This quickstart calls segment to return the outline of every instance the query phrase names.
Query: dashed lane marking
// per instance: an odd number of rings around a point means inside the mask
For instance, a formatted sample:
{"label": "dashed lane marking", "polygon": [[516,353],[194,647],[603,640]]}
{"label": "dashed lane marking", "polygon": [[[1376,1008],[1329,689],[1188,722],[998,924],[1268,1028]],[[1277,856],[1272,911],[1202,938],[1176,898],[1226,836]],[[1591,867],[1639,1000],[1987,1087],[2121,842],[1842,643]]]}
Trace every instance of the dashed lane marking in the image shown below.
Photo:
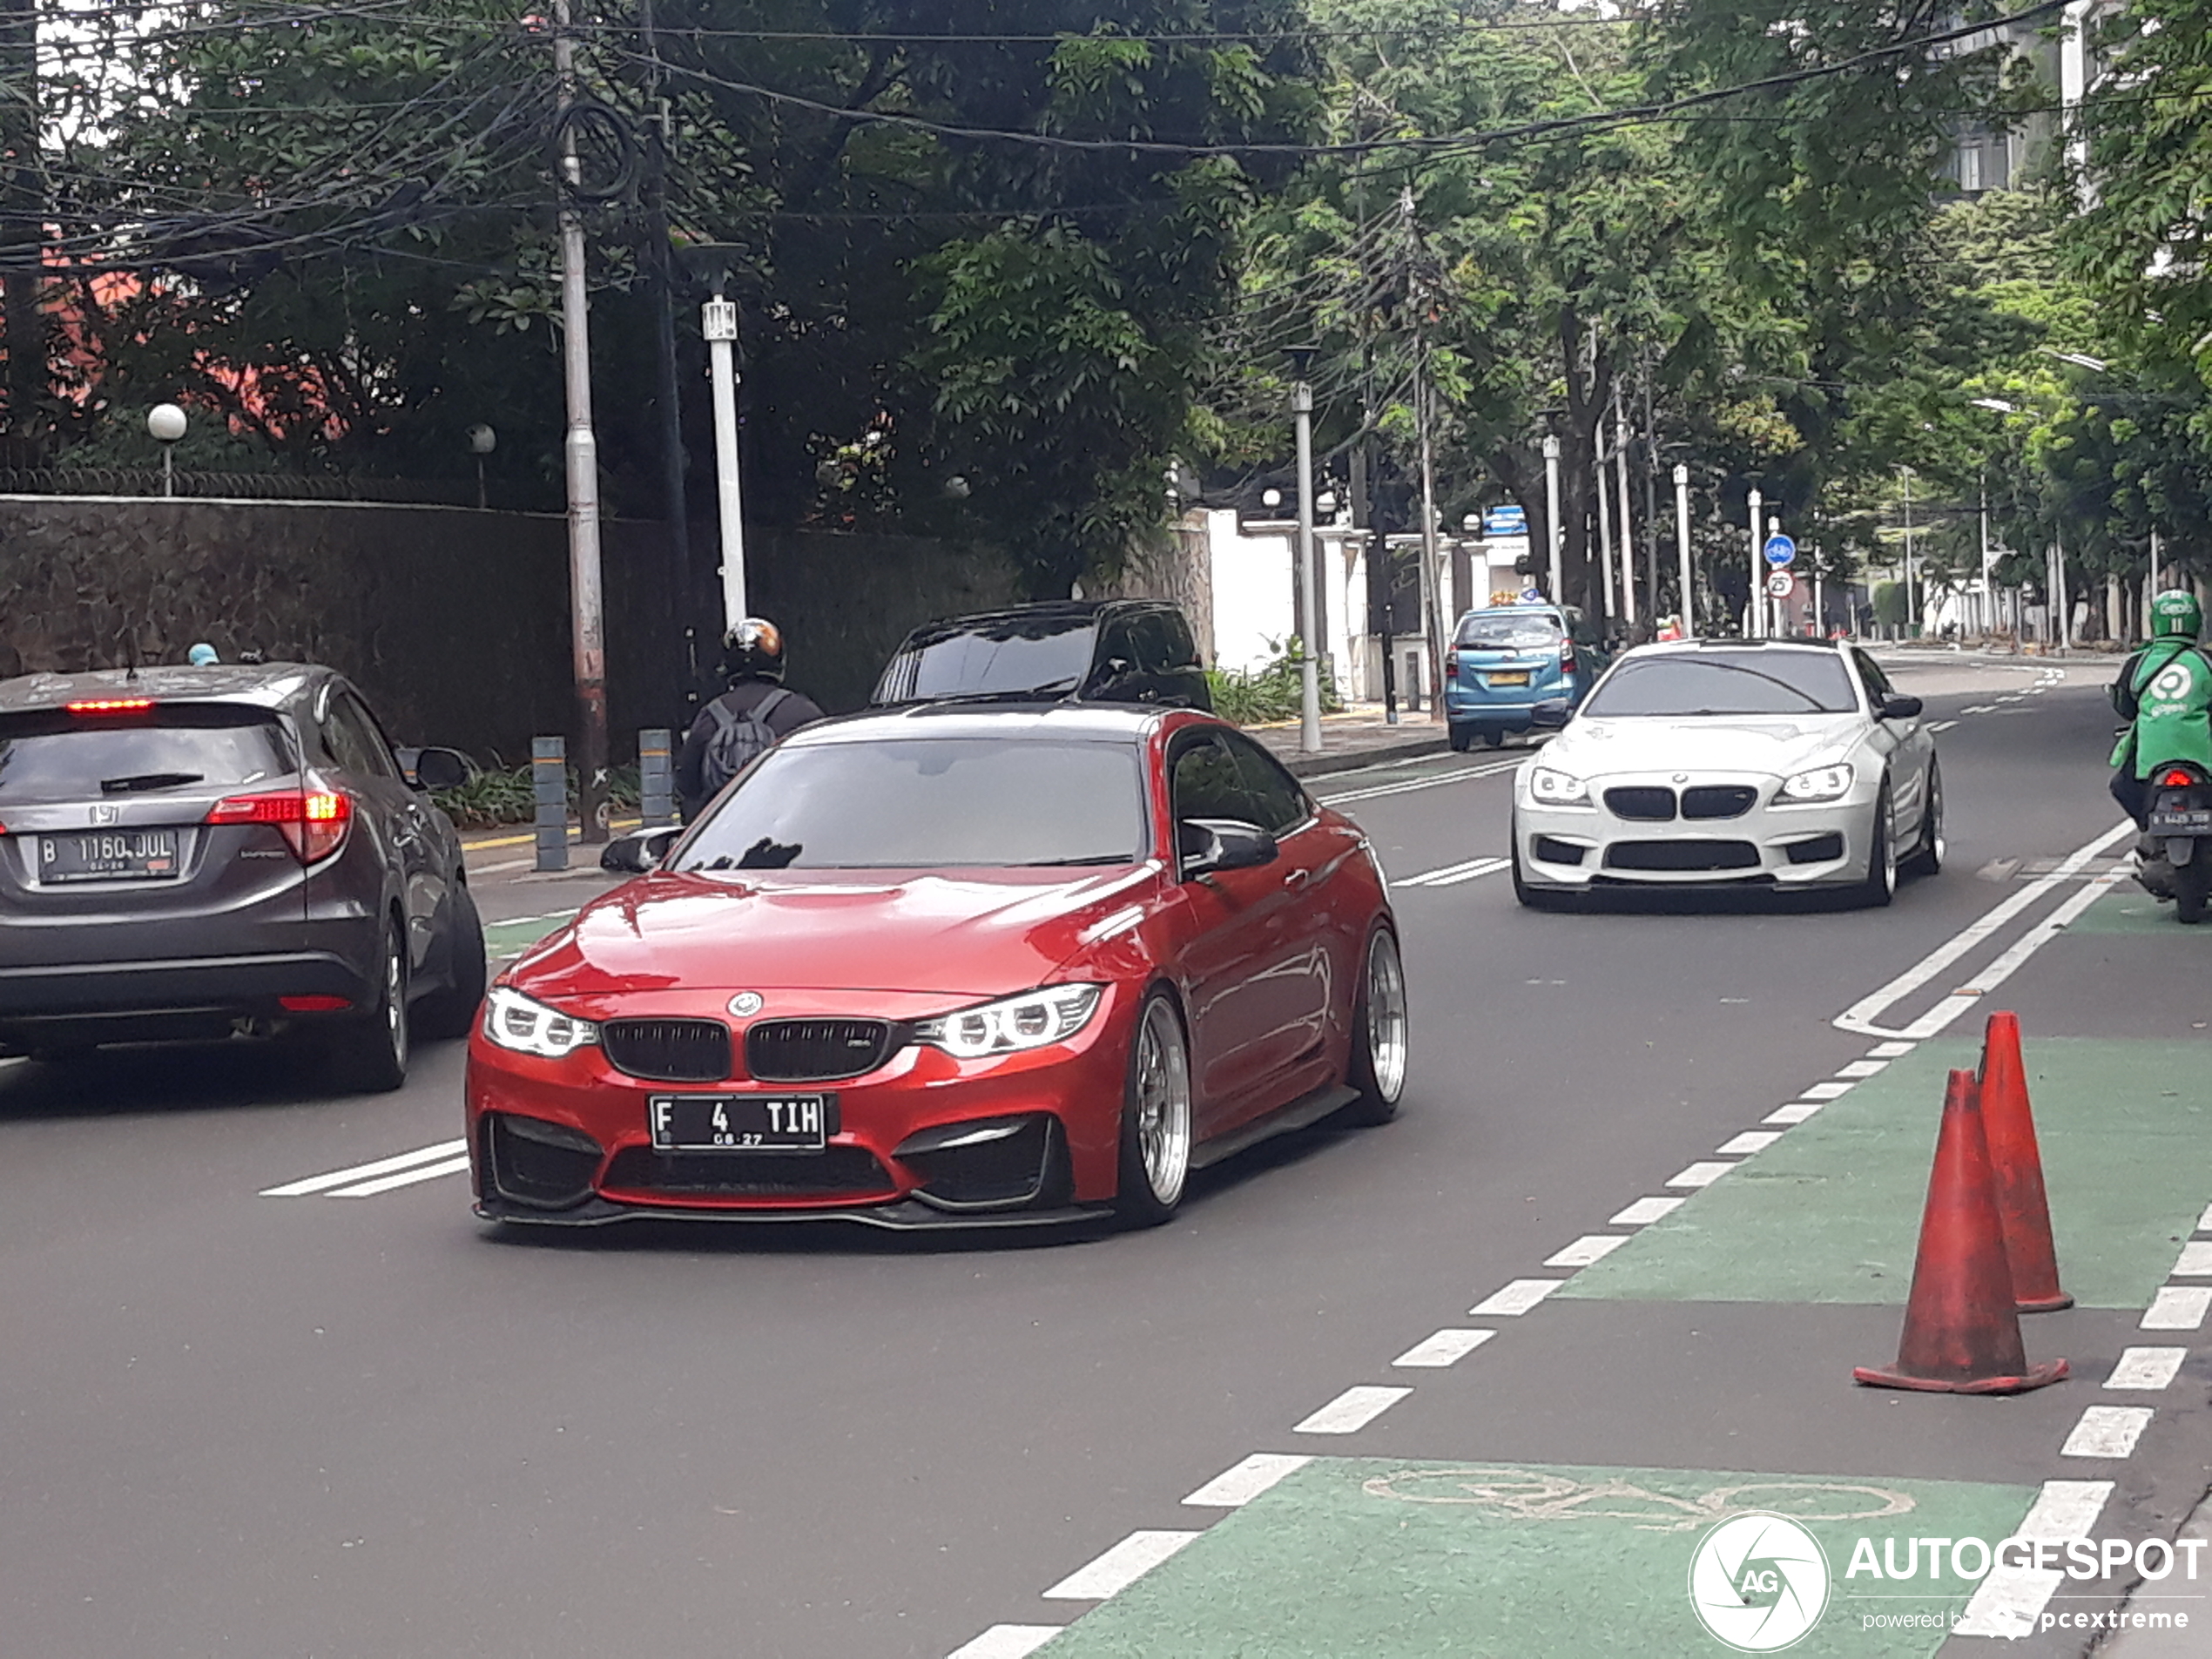
{"label": "dashed lane marking", "polygon": [[2104,1385],[2107,1389],[2162,1390],[2170,1386],[2188,1351],[2182,1347],[2142,1346],[2125,1348]]}
{"label": "dashed lane marking", "polygon": [[1491,776],[1515,769],[1521,763],[1521,756],[1512,759],[1458,769],[1423,778],[1369,786],[1333,793],[1320,793],[1316,796],[1323,804],[1335,806],[1426,789],[1458,782]]}
{"label": "dashed lane marking", "polygon": [[1768,1115],[1762,1122],[1788,1125],[1794,1125],[1806,1121],[1821,1110],[1826,1103],[1815,1101],[1807,1101],[1788,1104]]}
{"label": "dashed lane marking", "polygon": [[1053,1638],[1061,1634],[1064,1627],[1055,1625],[997,1623],[951,1654],[948,1659],[1025,1659]]}
{"label": "dashed lane marking", "polygon": [[1438,1331],[1393,1360],[1393,1366],[1405,1368],[1447,1368],[1497,1335],[1494,1330],[1484,1328],[1447,1328]]}
{"label": "dashed lane marking", "polygon": [[1686,1202],[1686,1197],[1680,1196],[1653,1196],[1640,1198],[1609,1218],[1612,1224],[1641,1226],[1660,1220]]}
{"label": "dashed lane marking", "polygon": [[1406,1386],[1357,1386],[1345,1389],[1342,1393],[1292,1426],[1295,1433],[1316,1434],[1348,1434],[1356,1433],[1413,1392]]}
{"label": "dashed lane marking", "polygon": [[2212,1312],[2212,1286],[2161,1286],[2138,1325],[2143,1330],[2199,1330],[2203,1325],[2208,1312]]}
{"label": "dashed lane marking", "polygon": [[1877,1075],[1887,1067],[1888,1062],[1871,1059],[1864,1059],[1848,1063],[1833,1074],[1839,1079],[1862,1080]]}
{"label": "dashed lane marking", "polygon": [[1518,1316],[1536,1306],[1567,1281],[1560,1279],[1542,1278],[1522,1278],[1514,1280],[1468,1310],[1470,1317]]}
{"label": "dashed lane marking", "polygon": [[[1953,1634],[2017,1639],[2034,1632],[2043,1610],[2064,1578],[2063,1570],[1999,1566],[1993,1568],[1968,1602],[1965,1614],[1953,1629]],[[2045,1481],[2040,1495],[2013,1534],[2030,1542],[2064,1542],[2089,1536],[2114,1485],[2108,1481]]]}
{"label": "dashed lane marking", "polygon": [[1800,1096],[1803,1100],[1824,1103],[1841,1097],[1849,1092],[1853,1084],[1847,1082],[1824,1082],[1811,1086],[1800,1091]]}
{"label": "dashed lane marking", "polygon": [[2136,1442],[2155,1415],[2152,1406],[2116,1406],[2098,1405],[2087,1407],[2060,1450],[2061,1456],[2104,1460],[2124,1459],[2132,1454]]}
{"label": "dashed lane marking", "polygon": [[1579,1268],[1591,1265],[1629,1241],[1629,1234],[1602,1235],[1592,1234],[1581,1237],[1545,1259],[1543,1266],[1558,1268]]}
{"label": "dashed lane marking", "polygon": [[1313,1460],[1311,1454],[1253,1453],[1185,1497],[1182,1501],[1188,1507],[1238,1507],[1275,1486],[1288,1475]]}
{"label": "dashed lane marking", "polygon": [[1740,1133],[1715,1150],[1719,1155],[1745,1156],[1762,1151],[1781,1138],[1781,1130],[1748,1130]]}
{"label": "dashed lane marking", "polygon": [[1400,888],[1423,887],[1440,887],[1471,880],[1502,871],[1508,867],[1509,859],[1488,856],[1401,879],[1392,885]]}
{"label": "dashed lane marking", "polygon": [[355,1190],[359,1185],[377,1186],[381,1178],[406,1171],[406,1180],[426,1179],[466,1168],[466,1139],[455,1139],[328,1173],[314,1176],[262,1190],[259,1197],[291,1197],[320,1195],[360,1197],[373,1195]]}
{"label": "dashed lane marking", "polygon": [[1955,719],[1947,719],[1931,724],[1927,729],[1932,734],[1939,734],[1954,727],[1960,723]]}
{"label": "dashed lane marking", "polygon": [[2172,1273],[2171,1277],[2212,1277],[2212,1242],[2193,1241],[2184,1244]]}
{"label": "dashed lane marking", "polygon": [[1732,1163],[1710,1160],[1695,1163],[1669,1179],[1664,1184],[1670,1187],[1701,1188],[1708,1186],[1737,1166]]}
{"label": "dashed lane marking", "polygon": [[1147,1572],[1168,1560],[1202,1534],[1195,1530],[1140,1529],[1132,1533],[1087,1564],[1042,1593],[1045,1599],[1098,1601],[1110,1598]]}

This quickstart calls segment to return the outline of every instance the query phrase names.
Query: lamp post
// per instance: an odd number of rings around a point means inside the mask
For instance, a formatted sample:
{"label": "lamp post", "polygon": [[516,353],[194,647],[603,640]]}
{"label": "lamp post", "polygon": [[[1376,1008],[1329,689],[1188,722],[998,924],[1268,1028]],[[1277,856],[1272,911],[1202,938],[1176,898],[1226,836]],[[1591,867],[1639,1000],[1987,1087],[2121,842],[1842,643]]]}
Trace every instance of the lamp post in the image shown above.
{"label": "lamp post", "polygon": [[1562,528],[1561,522],[1561,442],[1555,435],[1547,435],[1542,441],[1541,449],[1546,469],[1547,498],[1547,523],[1548,547],[1548,590],[1547,597],[1554,604],[1563,604],[1561,563]]}
{"label": "lamp post", "polygon": [[496,436],[495,429],[488,424],[477,423],[469,428],[467,435],[475,462],[479,510],[487,507],[485,470],[485,457],[496,450]]}
{"label": "lamp post", "polygon": [[[1312,388],[1305,377],[1312,354],[1311,347],[1290,353],[1295,374],[1291,399],[1295,423],[1298,476],[1298,533],[1297,555],[1303,627],[1310,636],[1318,613],[1314,552],[1312,435]],[[1316,640],[1309,637],[1300,640],[1300,750],[1306,754],[1322,751]]]}
{"label": "lamp post", "polygon": [[148,414],[146,422],[148,433],[162,445],[164,498],[173,497],[173,446],[186,434],[187,418],[184,410],[175,403],[165,402],[154,407]]}
{"label": "lamp post", "polygon": [[702,333],[709,347],[721,559],[720,570],[725,631],[734,627],[748,613],[742,518],[734,346],[738,336],[738,307],[724,296],[725,278],[717,277],[714,297],[702,306]]}
{"label": "lamp post", "polygon": [[1676,464],[1672,475],[1676,497],[1677,550],[1679,563],[1681,631],[1683,637],[1696,637],[1689,494],[1689,470],[1686,464]]}
{"label": "lamp post", "polygon": [[1744,627],[1747,637],[1764,637],[1764,613],[1765,609],[1764,563],[1761,550],[1764,498],[1756,483],[1750,488],[1748,497],[1748,520],[1750,541],[1750,582]]}

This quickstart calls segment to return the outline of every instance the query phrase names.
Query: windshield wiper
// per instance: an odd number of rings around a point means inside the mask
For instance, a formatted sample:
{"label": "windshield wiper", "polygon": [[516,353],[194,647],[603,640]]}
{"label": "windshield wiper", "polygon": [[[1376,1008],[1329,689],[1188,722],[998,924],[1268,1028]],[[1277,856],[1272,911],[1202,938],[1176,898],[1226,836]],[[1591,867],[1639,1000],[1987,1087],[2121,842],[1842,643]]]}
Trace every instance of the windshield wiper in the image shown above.
{"label": "windshield wiper", "polygon": [[1100,854],[1027,861],[1021,867],[1040,868],[1109,866],[1127,864],[1135,861],[1127,854]]}
{"label": "windshield wiper", "polygon": [[204,781],[205,774],[177,772],[160,772],[103,779],[99,787],[105,795],[121,794],[184,786]]}

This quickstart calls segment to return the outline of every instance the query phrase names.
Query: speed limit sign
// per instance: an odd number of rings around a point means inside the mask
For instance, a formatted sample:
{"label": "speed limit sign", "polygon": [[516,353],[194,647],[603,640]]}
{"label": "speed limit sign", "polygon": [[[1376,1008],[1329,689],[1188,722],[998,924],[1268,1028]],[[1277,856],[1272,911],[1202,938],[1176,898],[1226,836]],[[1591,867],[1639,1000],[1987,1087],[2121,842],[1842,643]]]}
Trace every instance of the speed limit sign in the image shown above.
{"label": "speed limit sign", "polygon": [[1791,596],[1795,588],[1795,578],[1791,572],[1786,570],[1778,570],[1770,574],[1766,583],[1766,591],[1771,597],[1784,598]]}

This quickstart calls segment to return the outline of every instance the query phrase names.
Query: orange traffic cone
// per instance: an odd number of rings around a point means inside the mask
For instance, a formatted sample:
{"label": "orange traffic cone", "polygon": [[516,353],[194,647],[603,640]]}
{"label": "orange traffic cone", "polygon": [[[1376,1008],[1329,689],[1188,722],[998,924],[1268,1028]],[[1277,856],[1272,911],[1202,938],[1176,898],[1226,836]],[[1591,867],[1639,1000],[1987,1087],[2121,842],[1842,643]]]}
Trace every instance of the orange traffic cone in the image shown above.
{"label": "orange traffic cone", "polygon": [[2069,1374],[2063,1359],[2030,1367],[2026,1359],[1974,1076],[1963,1069],[1951,1071],[1898,1361],[1891,1368],[1855,1368],[1854,1379],[1863,1385],[1957,1393],[2013,1393],[2047,1385]]}
{"label": "orange traffic cone", "polygon": [[2024,1072],[2018,1018],[2012,1012],[1998,1012],[1987,1022],[1979,1088],[1997,1206],[2001,1219],[2017,1306],[2022,1312],[2054,1311],[2073,1305],[2074,1298],[2060,1288],[2046,1190]]}

